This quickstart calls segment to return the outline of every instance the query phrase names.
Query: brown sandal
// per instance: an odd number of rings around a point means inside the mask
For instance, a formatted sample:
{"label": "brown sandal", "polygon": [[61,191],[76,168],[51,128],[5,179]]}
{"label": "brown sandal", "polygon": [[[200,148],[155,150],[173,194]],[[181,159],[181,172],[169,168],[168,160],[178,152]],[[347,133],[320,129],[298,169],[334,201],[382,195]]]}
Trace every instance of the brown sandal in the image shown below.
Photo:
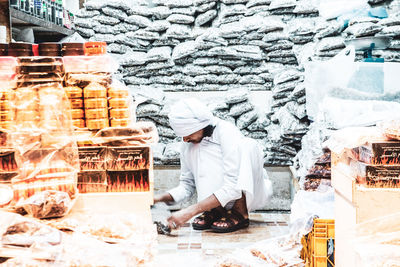
{"label": "brown sandal", "polygon": [[219,220],[215,222],[217,223],[221,223],[223,222],[227,224],[227,226],[223,226],[223,227],[212,224],[211,227],[213,230],[213,232],[220,233],[227,233],[236,231],[240,229],[247,228],[249,225],[249,219],[245,219],[242,214],[234,210],[231,210],[227,211],[226,216],[223,217]]}
{"label": "brown sandal", "polygon": [[194,219],[204,220],[204,224],[194,223],[192,223],[192,226],[194,230],[203,230],[210,229],[212,224],[219,219],[224,215],[216,209],[212,209],[211,211],[205,211],[204,213]]}

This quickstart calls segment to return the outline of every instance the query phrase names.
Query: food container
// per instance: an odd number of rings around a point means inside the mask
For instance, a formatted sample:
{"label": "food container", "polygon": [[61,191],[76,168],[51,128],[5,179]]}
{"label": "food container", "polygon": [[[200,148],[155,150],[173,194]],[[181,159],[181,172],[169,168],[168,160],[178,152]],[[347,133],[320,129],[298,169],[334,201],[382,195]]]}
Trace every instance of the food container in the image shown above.
{"label": "food container", "polygon": [[109,106],[110,108],[121,109],[127,109],[129,108],[129,104],[128,99],[124,98],[111,98],[113,99],[109,99]]}
{"label": "food container", "polygon": [[85,120],[83,119],[74,119],[73,121],[72,119],[73,126],[80,128],[84,128],[85,126]]}
{"label": "food container", "polygon": [[131,120],[127,118],[123,119],[114,119],[114,118],[110,120],[111,127],[127,127],[129,125],[130,121]]}
{"label": "food container", "polygon": [[108,108],[108,102],[106,98],[88,98],[86,99],[85,100],[85,108],[88,109],[95,109],[104,108]]}
{"label": "food container", "polygon": [[84,103],[83,99],[77,98],[75,99],[70,99],[71,104],[71,108],[74,109],[83,109],[84,107]]}
{"label": "food container", "polygon": [[114,119],[125,119],[129,118],[129,109],[111,109],[110,112],[110,117]]}
{"label": "food container", "polygon": [[105,87],[98,83],[92,83],[90,84],[84,88],[84,98],[107,98],[107,90]]}
{"label": "food container", "polygon": [[66,93],[68,98],[73,99],[78,98],[82,98],[83,96],[83,89],[80,88],[75,86],[72,86],[68,87],[64,87],[64,89]]}
{"label": "food container", "polygon": [[10,43],[8,49],[8,54],[9,56],[18,57],[24,57],[29,56],[27,57],[33,56],[32,44],[26,43]]}
{"label": "food container", "polygon": [[111,98],[127,98],[129,96],[129,92],[128,89],[124,88],[117,87],[113,87],[108,90],[108,97]]}
{"label": "food container", "polygon": [[109,120],[107,119],[90,119],[86,120],[86,125],[89,130],[97,130],[102,129],[108,127],[109,127]]}
{"label": "food container", "polygon": [[84,43],[63,43],[62,45],[62,49],[61,49],[63,57],[64,56],[80,56],[84,55]]}
{"label": "food container", "polygon": [[40,43],[38,46],[39,57],[40,56],[49,56],[60,57],[61,55],[61,45],[58,43]]}
{"label": "food container", "polygon": [[71,117],[73,120],[76,119],[83,119],[84,117],[84,110],[82,109],[71,109]]}
{"label": "food container", "polygon": [[108,110],[106,109],[86,109],[85,112],[85,118],[88,119],[97,119],[108,118]]}

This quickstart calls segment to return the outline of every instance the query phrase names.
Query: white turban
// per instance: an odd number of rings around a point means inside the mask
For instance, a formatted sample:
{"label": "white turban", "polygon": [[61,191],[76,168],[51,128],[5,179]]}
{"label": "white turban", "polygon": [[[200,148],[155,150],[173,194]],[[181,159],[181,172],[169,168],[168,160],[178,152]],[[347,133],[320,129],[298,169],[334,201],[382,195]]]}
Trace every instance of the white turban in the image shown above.
{"label": "white turban", "polygon": [[169,121],[171,126],[175,132],[178,137],[184,137],[189,135],[206,127],[214,122],[214,118],[211,112],[203,103],[198,100],[194,98],[189,98],[181,100],[172,106],[169,115]]}

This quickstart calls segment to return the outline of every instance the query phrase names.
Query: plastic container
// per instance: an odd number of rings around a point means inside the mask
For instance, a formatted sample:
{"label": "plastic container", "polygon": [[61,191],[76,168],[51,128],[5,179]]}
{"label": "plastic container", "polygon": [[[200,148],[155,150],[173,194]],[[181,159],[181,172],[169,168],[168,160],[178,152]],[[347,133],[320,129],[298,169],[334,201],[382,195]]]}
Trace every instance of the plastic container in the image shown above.
{"label": "plastic container", "polygon": [[0,43],[0,57],[8,56],[8,44],[4,43]]}
{"label": "plastic container", "polygon": [[38,46],[39,57],[40,56],[49,56],[60,57],[61,55],[61,45],[57,43],[40,43]]}
{"label": "plastic container", "polygon": [[26,43],[10,43],[8,49],[8,54],[9,56],[20,57],[33,56],[32,44]]}
{"label": "plastic container", "polygon": [[86,42],[84,45],[85,55],[89,56],[104,55],[107,53],[107,44],[104,42]]}
{"label": "plastic container", "polygon": [[314,222],[312,232],[308,236],[306,242],[306,246],[307,246],[305,254],[306,266],[315,267],[326,267],[330,266],[334,267],[334,254],[328,257],[328,245],[331,241],[334,245],[335,233],[335,220],[331,219],[314,219]]}
{"label": "plastic container", "polygon": [[62,55],[65,56],[81,56],[85,54],[84,49],[84,43],[63,43],[62,46]]}

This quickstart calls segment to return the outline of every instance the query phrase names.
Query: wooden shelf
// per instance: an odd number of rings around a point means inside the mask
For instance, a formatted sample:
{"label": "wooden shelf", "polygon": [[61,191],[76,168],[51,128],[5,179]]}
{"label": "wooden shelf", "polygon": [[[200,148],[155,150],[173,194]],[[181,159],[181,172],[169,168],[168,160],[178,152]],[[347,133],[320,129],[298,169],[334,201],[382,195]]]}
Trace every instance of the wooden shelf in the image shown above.
{"label": "wooden shelf", "polygon": [[60,26],[50,22],[41,19],[13,8],[10,8],[11,23],[13,27],[19,28],[20,27],[31,27],[36,35],[38,35],[42,37],[47,36],[54,38],[61,38],[70,35],[74,33],[74,31]]}

